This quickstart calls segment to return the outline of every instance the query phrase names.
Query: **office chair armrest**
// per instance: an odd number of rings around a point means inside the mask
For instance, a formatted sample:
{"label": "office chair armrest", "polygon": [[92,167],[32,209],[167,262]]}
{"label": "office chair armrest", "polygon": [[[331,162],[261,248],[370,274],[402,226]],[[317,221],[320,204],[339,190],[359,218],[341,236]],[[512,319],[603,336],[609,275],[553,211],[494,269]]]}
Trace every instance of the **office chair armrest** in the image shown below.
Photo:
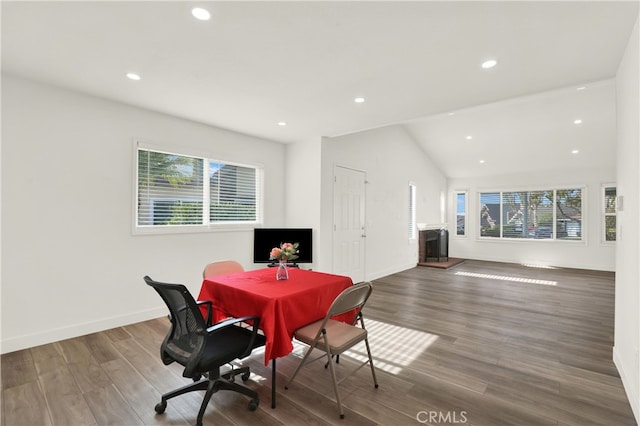
{"label": "office chair armrest", "polygon": [[212,308],[213,310],[212,302],[208,300],[204,300],[202,301],[198,301],[196,302],[198,306],[202,305],[206,305],[207,309],[207,313],[206,318],[205,317],[207,327],[212,325]]}
{"label": "office chair armrest", "polygon": [[218,323],[211,326],[206,329],[206,334],[212,334],[221,329],[229,327],[242,322],[248,323],[252,323],[253,327],[252,326],[251,338],[247,348],[243,354],[238,358],[243,358],[249,355],[253,351],[255,339],[258,333],[259,325],[260,321],[260,317],[256,316],[245,316],[238,318],[230,318]]}
{"label": "office chair armrest", "polygon": [[208,327],[206,330],[207,334],[210,334],[222,329],[237,323],[244,322],[253,321],[253,329],[258,329],[260,317],[256,316],[244,316],[246,317],[234,318],[229,318],[225,320]]}

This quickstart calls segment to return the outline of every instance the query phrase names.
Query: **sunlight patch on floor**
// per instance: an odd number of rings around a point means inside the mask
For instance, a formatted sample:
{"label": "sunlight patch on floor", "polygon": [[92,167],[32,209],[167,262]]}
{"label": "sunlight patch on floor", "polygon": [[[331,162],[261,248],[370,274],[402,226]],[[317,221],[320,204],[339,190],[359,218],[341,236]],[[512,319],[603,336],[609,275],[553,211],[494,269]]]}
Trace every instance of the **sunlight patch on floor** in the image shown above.
{"label": "sunlight patch on floor", "polygon": [[527,278],[506,276],[491,274],[486,274],[466,272],[461,271],[454,274],[459,275],[472,277],[497,280],[517,282],[533,284],[556,286],[558,283],[557,281],[553,281]]}
{"label": "sunlight patch on floor", "polygon": [[550,269],[552,270],[559,269],[559,268],[552,266],[549,265],[537,264],[523,263],[520,265],[531,268],[544,269]]}
{"label": "sunlight patch on floor", "polygon": [[[403,368],[408,366],[433,343],[437,340],[439,336],[415,330],[365,318],[365,324],[367,331],[375,368],[383,370],[393,374],[398,374]],[[360,344],[345,353],[345,355],[362,362],[367,360],[366,346]]]}
{"label": "sunlight patch on floor", "polygon": [[[365,326],[368,332],[368,338],[376,370],[382,370],[393,374],[397,374],[410,365],[438,339],[438,335],[424,332],[365,318]],[[342,354],[353,361],[364,362],[368,359],[365,343],[362,342],[349,350]],[[294,339],[292,343],[294,347],[291,355],[301,359],[309,346]],[[311,355],[310,363],[318,361],[326,362],[325,356],[320,350],[314,359],[315,353]],[[261,360],[264,352],[264,346],[253,350],[251,356]],[[252,370],[251,374],[252,380],[262,382],[266,379]]]}

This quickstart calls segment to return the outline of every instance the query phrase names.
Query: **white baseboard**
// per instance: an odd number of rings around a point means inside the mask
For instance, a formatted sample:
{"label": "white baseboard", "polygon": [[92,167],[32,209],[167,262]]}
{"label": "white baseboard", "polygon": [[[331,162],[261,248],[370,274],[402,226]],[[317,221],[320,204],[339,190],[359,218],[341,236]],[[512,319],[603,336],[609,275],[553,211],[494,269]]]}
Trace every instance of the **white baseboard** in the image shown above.
{"label": "white baseboard", "polygon": [[370,281],[400,272],[416,267],[417,263],[418,262],[414,262],[400,266],[397,266],[383,270],[374,272],[367,275],[366,280]]}
{"label": "white baseboard", "polygon": [[631,407],[637,422],[640,422],[640,411],[638,395],[635,389],[631,385],[633,381],[626,372],[623,364],[618,354],[616,347],[613,347],[613,361],[620,375],[622,383]]}
{"label": "white baseboard", "polygon": [[40,333],[34,333],[13,338],[3,339],[0,342],[0,354],[3,354],[67,339],[110,329],[139,322],[161,317],[167,315],[167,311],[166,307],[162,307],[121,316],[103,319],[96,321],[55,329],[48,329]]}
{"label": "white baseboard", "polygon": [[539,261],[535,259],[520,259],[516,258],[491,255],[487,256],[479,254],[467,255],[456,253],[455,255],[450,252],[448,256],[452,257],[473,260],[518,264],[538,264],[556,267],[609,272],[615,272],[615,265],[590,263],[586,264],[577,257],[578,261],[567,261],[550,263],[545,261]]}

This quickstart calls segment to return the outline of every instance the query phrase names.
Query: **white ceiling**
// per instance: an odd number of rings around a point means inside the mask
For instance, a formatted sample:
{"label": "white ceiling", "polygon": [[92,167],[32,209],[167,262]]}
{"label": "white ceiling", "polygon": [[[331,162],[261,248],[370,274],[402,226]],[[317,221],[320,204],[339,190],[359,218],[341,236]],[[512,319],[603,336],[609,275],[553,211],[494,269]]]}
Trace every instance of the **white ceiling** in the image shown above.
{"label": "white ceiling", "polygon": [[[99,96],[284,143],[346,134],[400,122],[449,177],[501,174],[543,168],[609,166],[615,164],[615,74],[638,13],[638,1],[614,2],[481,2],[358,2],[294,2],[2,2],[2,67],[4,71]],[[210,21],[196,21],[189,12],[192,6],[204,6],[213,14]],[[479,64],[490,57],[498,60],[498,67],[484,71]],[[127,72],[137,72],[143,78],[136,82],[124,78]],[[355,96],[365,96],[366,103],[353,103]],[[575,118],[583,118],[583,125],[573,125]]]}

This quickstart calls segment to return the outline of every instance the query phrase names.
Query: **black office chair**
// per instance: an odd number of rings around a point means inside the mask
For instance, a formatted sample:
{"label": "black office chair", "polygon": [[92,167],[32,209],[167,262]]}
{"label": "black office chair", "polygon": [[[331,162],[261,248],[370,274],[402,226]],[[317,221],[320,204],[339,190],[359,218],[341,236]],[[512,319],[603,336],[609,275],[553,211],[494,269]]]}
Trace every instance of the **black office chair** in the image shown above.
{"label": "black office chair", "polygon": [[[194,380],[194,382],[163,395],[160,403],[155,406],[155,411],[159,414],[164,413],[168,399],[193,391],[206,390],[198,415],[196,425],[202,425],[202,419],[212,394],[220,390],[232,390],[243,394],[251,398],[247,408],[252,411],[256,410],[259,404],[259,398],[257,392],[234,382],[236,375],[240,375],[243,381],[248,380],[250,373],[248,367],[236,368],[232,367],[231,371],[221,375],[220,368],[234,360],[246,357],[256,348],[265,345],[266,340],[264,336],[258,333],[259,318],[255,316],[228,319],[208,327],[198,304],[184,285],[155,282],[150,277],[144,276],[145,282],[156,290],[165,302],[170,312],[171,328],[161,346],[161,358],[165,365],[176,362],[184,366],[183,376]],[[244,328],[236,325],[242,322],[250,322],[253,328]]]}

